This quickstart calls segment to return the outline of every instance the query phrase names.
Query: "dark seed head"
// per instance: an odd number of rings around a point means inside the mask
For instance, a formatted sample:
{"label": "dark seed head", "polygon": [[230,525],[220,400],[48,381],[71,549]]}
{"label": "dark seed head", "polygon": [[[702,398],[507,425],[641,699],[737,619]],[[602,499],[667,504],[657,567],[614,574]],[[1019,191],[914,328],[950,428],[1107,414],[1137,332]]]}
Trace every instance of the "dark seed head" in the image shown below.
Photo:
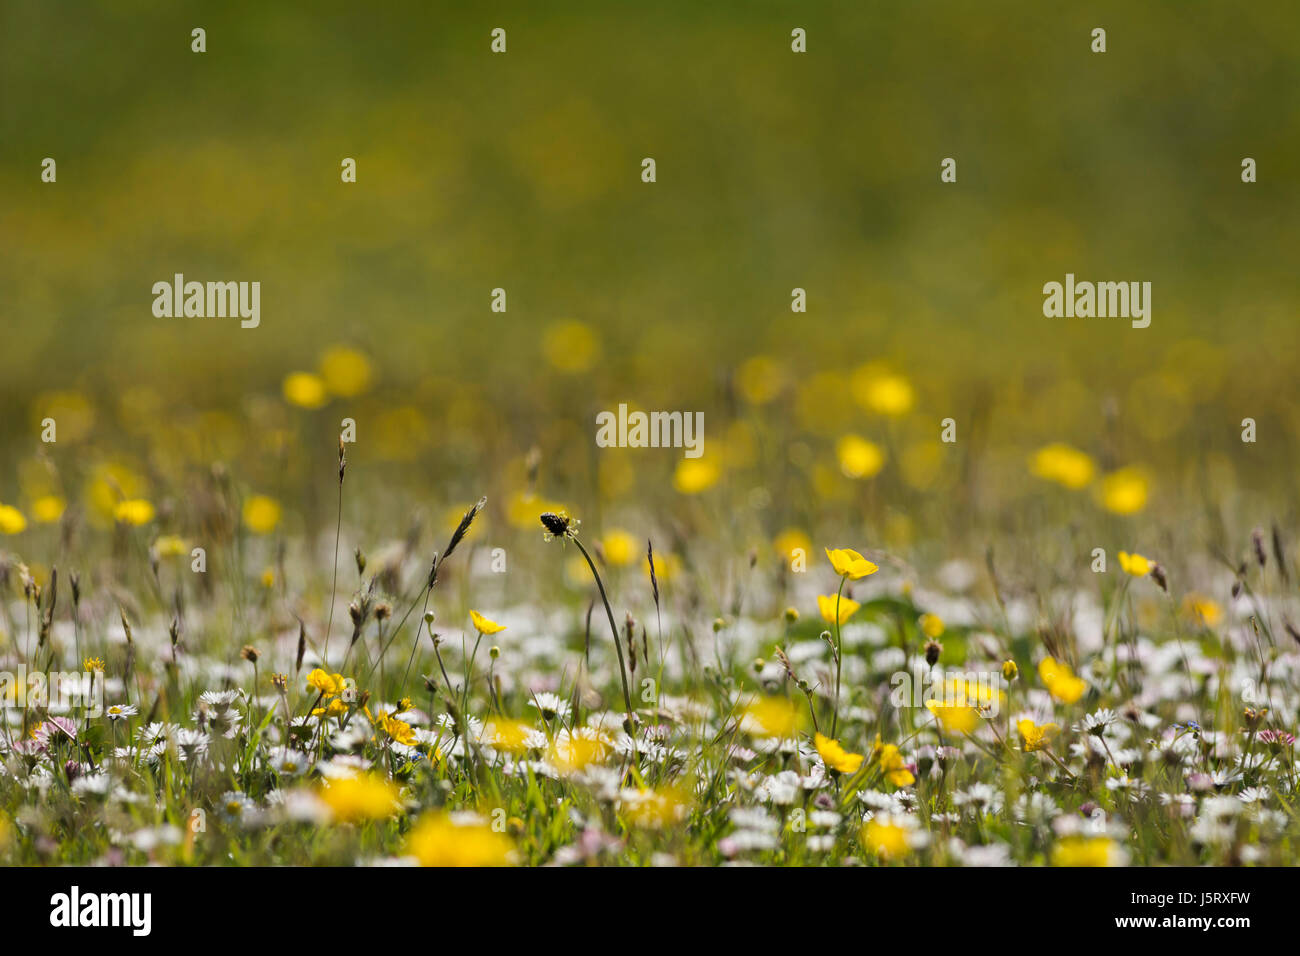
{"label": "dark seed head", "polygon": [[547,512],[540,515],[540,520],[545,529],[551,534],[558,537],[566,534],[569,527],[569,520],[567,516],[562,516],[552,512]]}
{"label": "dark seed head", "polygon": [[1163,591],[1168,592],[1168,581],[1163,567],[1157,563],[1152,568],[1150,572],[1150,576],[1160,587]]}
{"label": "dark seed head", "polygon": [[926,663],[932,667],[937,663],[942,653],[943,647],[938,641],[930,640],[925,645],[924,650]]}

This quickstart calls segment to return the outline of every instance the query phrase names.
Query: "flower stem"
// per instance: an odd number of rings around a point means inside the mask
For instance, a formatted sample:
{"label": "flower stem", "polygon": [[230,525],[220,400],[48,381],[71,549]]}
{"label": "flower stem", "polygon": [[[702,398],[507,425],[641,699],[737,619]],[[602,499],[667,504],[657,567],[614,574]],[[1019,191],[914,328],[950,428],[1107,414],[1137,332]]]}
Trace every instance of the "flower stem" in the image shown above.
{"label": "flower stem", "polygon": [[621,682],[627,715],[630,724],[633,711],[627,679],[624,657],[616,625],[603,583],[590,556],[584,547],[576,538],[570,538],[586,561],[595,579],[606,612],[618,658]]}
{"label": "flower stem", "polygon": [[843,575],[837,592],[835,610],[835,663],[836,669],[832,721],[830,737],[835,738],[838,718],[838,710],[840,697],[842,649],[840,630],[840,605],[842,593],[847,579]]}

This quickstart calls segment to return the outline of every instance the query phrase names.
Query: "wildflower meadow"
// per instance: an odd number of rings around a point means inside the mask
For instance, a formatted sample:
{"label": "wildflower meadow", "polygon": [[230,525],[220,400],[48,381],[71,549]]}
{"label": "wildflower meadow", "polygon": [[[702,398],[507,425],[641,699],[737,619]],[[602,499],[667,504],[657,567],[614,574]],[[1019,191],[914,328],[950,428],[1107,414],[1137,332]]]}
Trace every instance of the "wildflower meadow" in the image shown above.
{"label": "wildflower meadow", "polygon": [[[1296,17],[1289,4],[1025,6],[1023,23],[962,2],[879,10],[871,4],[385,6],[184,5],[173,10],[4,3],[0,196],[0,863],[32,867],[690,867],[1017,868],[1294,866],[1299,860],[1300,531],[1294,350],[1300,159],[1295,137]],[[74,925],[81,905],[64,886],[53,925]]]}

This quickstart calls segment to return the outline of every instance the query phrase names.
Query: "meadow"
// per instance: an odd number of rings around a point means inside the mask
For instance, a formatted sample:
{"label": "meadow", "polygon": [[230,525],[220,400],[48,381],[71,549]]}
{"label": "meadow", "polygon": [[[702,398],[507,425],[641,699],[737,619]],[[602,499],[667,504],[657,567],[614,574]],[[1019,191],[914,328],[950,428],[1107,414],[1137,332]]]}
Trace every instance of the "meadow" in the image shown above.
{"label": "meadow", "polygon": [[[922,566],[907,510],[890,504],[894,454],[864,435],[844,435],[773,493],[762,480],[791,449],[769,358],[748,362],[738,380],[747,412],[700,459],[681,456],[666,479],[639,476],[638,458],[662,449],[602,449],[598,473],[614,502],[598,510],[548,494],[549,459],[537,446],[510,464],[481,501],[409,502],[368,456],[364,414],[319,454],[329,415],[369,387],[371,361],[356,349],[336,348],[281,383],[285,430],[259,436],[282,462],[317,460],[315,523],[274,488],[257,489],[228,465],[174,454],[213,441],[212,422],[160,432],[145,457],[80,467],[83,455],[45,451],[23,463],[29,502],[3,505],[6,693],[0,835],[8,863],[329,864],[800,864],[1059,865],[1291,863],[1295,827],[1295,560],[1292,529],[1269,525],[1196,550],[1172,530],[1125,537],[1127,524],[1155,507],[1156,479],[1133,464],[1104,471],[1088,452],[1054,441],[1019,461],[1022,512],[1058,532],[1001,537]],[[866,368],[854,393],[885,432],[912,413],[915,391],[905,375]],[[809,502],[831,500],[874,521],[894,546],[814,525]],[[58,671],[80,678],[72,693],[29,677]]]}

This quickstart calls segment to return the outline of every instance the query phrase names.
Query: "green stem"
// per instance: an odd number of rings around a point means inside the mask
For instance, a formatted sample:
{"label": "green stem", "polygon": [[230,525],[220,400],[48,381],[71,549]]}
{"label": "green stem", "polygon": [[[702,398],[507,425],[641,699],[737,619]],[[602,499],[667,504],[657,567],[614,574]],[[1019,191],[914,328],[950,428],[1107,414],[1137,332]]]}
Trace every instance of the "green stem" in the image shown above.
{"label": "green stem", "polygon": [[624,657],[619,639],[618,631],[603,583],[588,552],[576,538],[570,538],[586,561],[595,579],[606,612],[618,658],[621,684],[629,723],[631,723],[632,707],[626,673]]}
{"label": "green stem", "polygon": [[830,737],[834,739],[836,734],[841,685],[841,673],[842,649],[840,631],[840,606],[842,594],[847,578],[842,575],[840,585],[837,592],[835,608],[835,663],[836,667],[834,697],[831,731]]}

